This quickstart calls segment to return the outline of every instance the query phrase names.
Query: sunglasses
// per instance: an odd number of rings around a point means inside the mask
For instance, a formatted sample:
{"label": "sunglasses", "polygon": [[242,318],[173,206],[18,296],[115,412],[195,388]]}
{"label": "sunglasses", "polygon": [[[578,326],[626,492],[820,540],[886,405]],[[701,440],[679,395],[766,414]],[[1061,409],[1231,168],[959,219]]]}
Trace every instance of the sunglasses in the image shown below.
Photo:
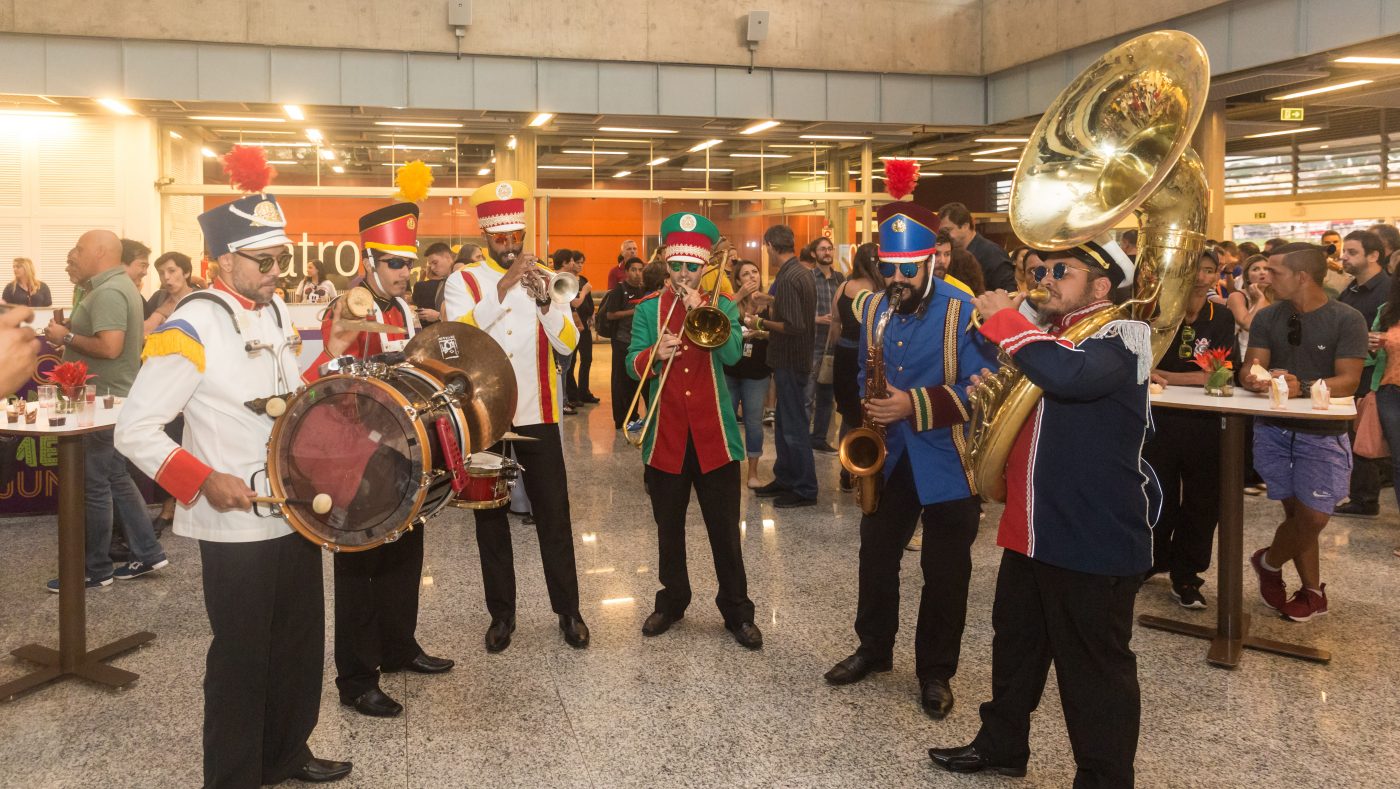
{"label": "sunglasses", "polygon": [[488,234],[489,240],[493,243],[499,245],[521,243],[524,238],[524,230],[518,230],[501,233],[492,233]]}
{"label": "sunglasses", "polygon": [[383,263],[393,270],[400,270],[411,266],[414,261],[402,257],[393,256],[389,257],[382,257],[374,259],[374,263]]}
{"label": "sunglasses", "polygon": [[276,268],[280,270],[287,267],[292,261],[294,256],[289,251],[276,256],[266,255],[253,256],[235,249],[236,254],[256,263],[260,273],[266,274]]}
{"label": "sunglasses", "polygon": [[699,271],[703,268],[704,264],[699,262],[682,261],[676,260],[674,261],[668,261],[668,266],[672,272],[680,272],[683,265],[688,272],[694,273]]}
{"label": "sunglasses", "polygon": [[880,262],[879,269],[881,276],[887,279],[893,277],[897,269],[904,278],[912,279],[918,276],[920,265],[918,262],[893,264],[895,263]]}
{"label": "sunglasses", "polygon": [[1177,351],[1179,359],[1190,359],[1194,357],[1194,349],[1196,334],[1193,326],[1185,325],[1182,329],[1181,335],[1182,339]]}
{"label": "sunglasses", "polygon": [[1298,346],[1301,342],[1301,333],[1302,329],[1300,316],[1295,312],[1289,319],[1287,323],[1288,332],[1287,337],[1287,341],[1290,346]]}
{"label": "sunglasses", "polygon": [[1044,280],[1048,272],[1052,279],[1059,281],[1065,278],[1069,270],[1074,269],[1088,271],[1077,266],[1072,266],[1062,262],[1058,262],[1050,266],[1037,266],[1030,269],[1030,272],[1034,280],[1038,283]]}

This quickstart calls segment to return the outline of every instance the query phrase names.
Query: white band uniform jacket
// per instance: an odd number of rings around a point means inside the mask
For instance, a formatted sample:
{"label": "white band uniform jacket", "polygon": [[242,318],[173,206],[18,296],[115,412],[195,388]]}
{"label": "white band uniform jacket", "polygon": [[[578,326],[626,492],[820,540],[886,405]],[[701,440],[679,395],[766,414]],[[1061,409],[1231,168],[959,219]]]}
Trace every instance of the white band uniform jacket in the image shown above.
{"label": "white band uniform jacket", "polygon": [[[215,542],[254,542],[290,535],[292,529],[279,517],[260,517],[249,511],[218,512],[198,490],[212,470],[227,473],[246,481],[265,467],[273,418],[249,410],[245,401],[290,393],[303,383],[292,342],[297,335],[280,297],[259,309],[218,282],[204,293],[218,296],[230,309],[203,298],[187,297],[165,323],[148,337],[142,366],[118,420],[115,433],[116,449],[180,501],[172,526],[177,535]],[[171,440],[162,428],[182,412],[185,418],[182,446]],[[258,341],[273,348],[250,354],[244,345]]]}
{"label": "white band uniform jacket", "polygon": [[[510,359],[517,381],[517,404],[513,422],[515,426],[559,423],[562,412],[560,378],[552,350],[567,356],[577,347],[579,336],[569,305],[552,304],[541,309],[519,283],[508,289],[504,302],[498,299],[498,284],[508,271],[489,257],[479,263],[473,263],[449,277],[444,288],[444,319],[468,323],[485,331],[502,347]],[[542,265],[540,271],[551,277],[554,272]]]}

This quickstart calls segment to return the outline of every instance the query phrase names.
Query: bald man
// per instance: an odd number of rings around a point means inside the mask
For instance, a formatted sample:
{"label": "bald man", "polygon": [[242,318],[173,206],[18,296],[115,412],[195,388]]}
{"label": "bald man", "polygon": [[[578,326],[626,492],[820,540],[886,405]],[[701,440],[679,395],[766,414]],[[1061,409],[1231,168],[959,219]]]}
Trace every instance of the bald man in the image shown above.
{"label": "bald man", "polygon": [[[93,230],[83,234],[68,258],[67,272],[73,281],[87,283],[84,297],[73,310],[69,326],[51,320],[44,333],[50,344],[63,350],[63,361],[84,361],[99,391],[126,398],[139,368],[143,336],[143,300],[123,265],[121,240],[109,230]],[[113,431],[98,431],[84,435],[86,479],[86,583],[89,588],[110,585],[113,581],[139,578],[169,565],[154,531],[142,496],[127,471],[126,459],[113,448]],[[132,561],[115,568],[110,555],[114,508],[119,515],[131,551]],[[50,592],[58,592],[57,578],[47,584]]]}

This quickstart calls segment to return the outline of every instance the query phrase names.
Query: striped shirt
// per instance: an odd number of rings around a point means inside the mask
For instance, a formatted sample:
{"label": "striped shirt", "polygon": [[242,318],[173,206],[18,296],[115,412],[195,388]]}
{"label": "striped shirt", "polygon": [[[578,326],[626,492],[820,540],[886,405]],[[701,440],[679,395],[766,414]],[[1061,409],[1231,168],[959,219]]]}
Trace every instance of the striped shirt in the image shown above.
{"label": "striped shirt", "polygon": [[768,365],[776,369],[786,369],[805,374],[811,370],[815,334],[816,286],[813,275],[794,255],[782,265],[775,279],[773,288],[774,300],[770,310],[771,320],[782,323],[783,331],[771,333],[768,351]]}
{"label": "striped shirt", "polygon": [[[812,272],[815,289],[815,313],[817,317],[829,315],[836,292],[845,283],[845,275],[831,267],[828,271],[830,276],[825,276],[819,264]],[[828,333],[824,330],[816,330],[814,334],[814,349],[823,349],[827,346]]]}

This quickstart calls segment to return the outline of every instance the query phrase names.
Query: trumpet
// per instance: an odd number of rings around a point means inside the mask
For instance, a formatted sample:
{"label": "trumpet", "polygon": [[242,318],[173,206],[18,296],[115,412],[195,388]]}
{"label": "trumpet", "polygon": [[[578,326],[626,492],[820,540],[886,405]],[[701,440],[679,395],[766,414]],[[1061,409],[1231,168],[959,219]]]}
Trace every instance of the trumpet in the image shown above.
{"label": "trumpet", "polygon": [[559,305],[569,304],[577,297],[580,290],[579,280],[574,274],[567,272],[546,273],[533,265],[522,275],[521,284],[527,293],[542,307],[552,304]]}

